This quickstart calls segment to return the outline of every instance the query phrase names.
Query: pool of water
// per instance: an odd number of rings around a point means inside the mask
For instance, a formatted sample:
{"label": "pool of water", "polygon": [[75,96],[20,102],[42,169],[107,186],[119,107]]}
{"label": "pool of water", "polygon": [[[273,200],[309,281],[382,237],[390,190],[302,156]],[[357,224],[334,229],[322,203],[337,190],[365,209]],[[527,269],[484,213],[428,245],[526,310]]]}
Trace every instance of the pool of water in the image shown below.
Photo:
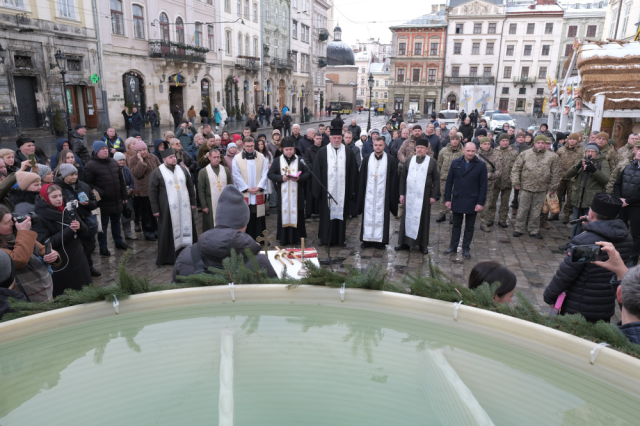
{"label": "pool of water", "polygon": [[[638,398],[578,371],[479,334],[402,317],[354,309],[284,304],[195,306],[119,315],[65,327],[0,345],[0,425],[224,425],[452,425],[537,425],[596,425],[617,426],[638,424]],[[221,357],[227,363],[231,354],[232,374],[220,373]],[[231,406],[232,423],[220,414]],[[221,392],[228,396],[221,406]]]}

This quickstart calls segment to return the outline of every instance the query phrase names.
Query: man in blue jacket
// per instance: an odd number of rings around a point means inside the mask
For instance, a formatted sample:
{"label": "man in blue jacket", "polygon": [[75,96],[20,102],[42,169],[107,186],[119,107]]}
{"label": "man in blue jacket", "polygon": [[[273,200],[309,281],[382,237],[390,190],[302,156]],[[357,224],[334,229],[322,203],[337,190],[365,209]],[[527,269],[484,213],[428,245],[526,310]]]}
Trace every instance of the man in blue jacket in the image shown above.
{"label": "man in blue jacket", "polygon": [[486,200],[488,185],[488,175],[486,164],[477,158],[475,144],[468,142],[465,146],[463,151],[464,155],[452,162],[448,173],[445,190],[445,207],[453,211],[453,226],[450,247],[443,254],[448,255],[456,252],[460,238],[463,218],[465,222],[465,228],[462,246],[464,259],[470,259],[470,245],[473,237],[475,220],[478,213],[482,211]]}
{"label": "man in blue jacket", "polygon": [[132,111],[133,113],[131,118],[132,122],[131,122],[133,130],[140,132],[144,122],[144,118],[143,117],[140,113],[137,108],[134,107]]}

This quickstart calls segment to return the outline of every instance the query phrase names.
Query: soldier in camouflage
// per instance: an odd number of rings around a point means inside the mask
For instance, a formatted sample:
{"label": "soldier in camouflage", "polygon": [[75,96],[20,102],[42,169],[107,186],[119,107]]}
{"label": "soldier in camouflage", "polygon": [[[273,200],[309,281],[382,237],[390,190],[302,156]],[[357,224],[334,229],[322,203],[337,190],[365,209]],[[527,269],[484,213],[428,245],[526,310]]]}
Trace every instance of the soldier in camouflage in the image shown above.
{"label": "soldier in camouflage", "polygon": [[[550,226],[548,222],[550,212],[545,213],[544,214],[542,210],[540,213],[540,226],[541,226],[545,229],[550,229]],[[547,137],[547,138],[545,142],[545,149],[553,154],[554,156],[558,157],[556,152],[555,154],[552,147],[553,141],[554,141],[552,137]]]}
{"label": "soldier in camouflage", "polygon": [[514,188],[520,190],[519,197],[519,206],[513,236],[520,237],[526,230],[530,236],[539,239],[543,238],[539,231],[539,216],[546,194],[552,194],[556,192],[560,177],[558,171],[558,157],[545,149],[546,136],[540,135],[534,139],[534,147],[520,154],[514,164],[511,175],[511,180]]}
{"label": "soldier in camouflage", "polygon": [[640,134],[636,133],[631,133],[628,138],[628,143],[624,146],[618,149],[617,154],[618,152],[619,162],[625,161],[623,160],[633,153],[634,149],[634,145],[636,141],[640,141]]}
{"label": "soldier in camouflage", "polygon": [[509,201],[512,190],[511,173],[513,166],[518,155],[517,151],[510,145],[510,138],[508,134],[504,133],[499,136],[499,145],[494,151],[500,164],[501,175],[497,180],[494,187],[495,191],[492,200],[487,199],[489,204],[486,207],[495,211],[499,197],[500,201],[500,207],[498,213],[498,225],[506,229],[509,210]]}
{"label": "soldier in camouflage", "polygon": [[595,143],[599,146],[600,154],[608,160],[610,170],[614,170],[619,160],[616,149],[611,145],[608,142],[609,135],[605,132],[599,132],[595,138]]}
{"label": "soldier in camouflage", "polygon": [[559,172],[561,180],[558,186],[557,195],[560,201],[565,197],[565,203],[563,209],[563,223],[566,224],[571,220],[573,209],[571,198],[571,193],[572,179],[565,177],[566,172],[582,158],[584,157],[584,149],[579,143],[580,135],[577,133],[571,133],[567,138],[565,145],[558,149],[557,154],[559,158]]}
{"label": "soldier in camouflage", "polygon": [[[440,184],[441,194],[444,194],[448,172],[452,162],[463,155],[463,151],[460,136],[456,133],[450,132],[449,137],[450,141],[449,144],[440,151],[437,164],[440,175]],[[440,214],[436,221],[439,222],[443,222],[446,218],[447,213],[451,214],[451,211],[445,207],[444,197],[442,197],[440,201],[441,204],[440,209]]]}
{"label": "soldier in camouflage", "polygon": [[[630,150],[625,150],[626,146],[617,151],[621,159],[616,166],[611,172],[610,178],[604,191],[613,195],[613,187],[620,174],[624,169],[627,165],[633,162],[637,148]],[[626,158],[620,155],[623,150],[627,153]],[[640,138],[638,138],[638,142],[634,143],[640,143]]]}
{"label": "soldier in camouflage", "polygon": [[491,139],[487,137],[481,137],[479,140],[479,149],[477,154],[480,159],[485,162],[488,174],[487,197],[487,207],[480,214],[481,230],[485,232],[491,232],[489,227],[493,225],[496,211],[495,206],[495,198],[500,189],[499,188],[500,178],[502,174],[501,166],[497,152],[491,148]]}

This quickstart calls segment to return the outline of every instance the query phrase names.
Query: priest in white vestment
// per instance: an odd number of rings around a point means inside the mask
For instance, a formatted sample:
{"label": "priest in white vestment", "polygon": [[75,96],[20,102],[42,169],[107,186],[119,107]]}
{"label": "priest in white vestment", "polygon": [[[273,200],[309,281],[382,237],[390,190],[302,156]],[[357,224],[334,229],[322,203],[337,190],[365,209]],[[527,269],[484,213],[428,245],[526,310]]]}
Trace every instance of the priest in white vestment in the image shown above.
{"label": "priest in white vestment", "polygon": [[202,234],[216,226],[215,218],[216,216],[216,211],[221,194],[225,186],[229,185],[233,185],[233,179],[230,170],[221,164],[221,152],[215,148],[207,152],[205,156],[209,163],[206,167],[201,169],[198,174],[197,185],[198,197],[202,205]]}

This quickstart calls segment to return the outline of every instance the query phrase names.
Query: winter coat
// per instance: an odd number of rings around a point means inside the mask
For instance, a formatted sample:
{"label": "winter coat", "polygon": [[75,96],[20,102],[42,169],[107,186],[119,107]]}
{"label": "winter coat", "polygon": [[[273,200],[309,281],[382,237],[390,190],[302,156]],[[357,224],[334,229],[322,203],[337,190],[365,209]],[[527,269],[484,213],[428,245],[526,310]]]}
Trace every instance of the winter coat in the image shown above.
{"label": "winter coat", "polygon": [[121,112],[123,116],[125,125],[125,129],[128,130],[131,128],[132,115],[126,112],[126,110],[122,110],[122,112]]}
{"label": "winter coat", "polygon": [[624,169],[614,184],[614,194],[619,197],[625,198],[627,204],[632,205],[640,204],[640,174],[639,161],[635,160],[624,168]]}
{"label": "winter coat", "polygon": [[131,118],[132,122],[132,128],[138,132],[143,125],[144,121],[144,119],[142,115],[139,111],[135,113],[134,113]]}
{"label": "winter coat", "polygon": [[627,338],[627,339],[633,343],[640,344],[640,321],[628,323],[622,326],[621,322],[616,324],[620,330]]}
{"label": "winter coat", "polygon": [[518,155],[518,154],[511,144],[506,148],[498,147],[494,149],[497,157],[497,160],[500,164],[501,174],[495,188],[504,189],[512,188],[511,175],[514,164]]}
{"label": "winter coat", "polygon": [[451,209],[453,213],[474,214],[476,205],[484,206],[486,202],[488,185],[488,176],[486,164],[475,156],[471,161],[468,169],[465,169],[465,158],[462,156],[451,163],[446,182],[444,198],[446,202],[451,201]]}
{"label": "winter coat", "polygon": [[307,149],[314,145],[314,140],[310,139],[305,135],[305,136],[301,138],[298,142],[298,143],[297,147],[302,157],[303,155],[303,158],[306,154]]}
{"label": "winter coat", "polygon": [[610,177],[605,189],[605,192],[612,194],[614,191],[614,186],[618,179],[621,174],[628,164],[630,164],[633,160],[633,151],[626,157],[621,157],[621,159],[616,166],[614,170],[611,171]]}
{"label": "winter coat", "polygon": [[351,149],[353,152],[355,156],[358,167],[358,169],[360,169],[362,161],[361,152],[360,148],[355,145],[353,142],[349,144],[345,144],[346,147]]}
{"label": "winter coat", "polygon": [[165,141],[161,139],[155,139],[154,142],[154,147],[153,156],[154,154],[162,165],[163,162],[161,152],[158,148],[163,143],[166,150],[169,146],[168,142]]}
{"label": "winter coat", "polygon": [[580,159],[565,173],[564,178],[573,180],[572,185],[571,202],[574,207],[583,208],[589,208],[593,199],[596,194],[604,192],[610,176],[610,172],[608,163],[600,154],[591,159],[596,167],[596,171],[588,175],[584,195],[582,199],[582,204],[579,203],[582,193],[583,183],[585,172],[582,166],[582,159]]}
{"label": "winter coat", "polygon": [[353,136],[353,140],[359,140],[361,135],[361,127],[356,124],[355,126],[351,125],[349,125],[347,130],[351,132]]}
{"label": "winter coat", "polygon": [[148,120],[153,126],[157,120],[157,115],[156,111],[152,109],[147,111],[146,114]]}
{"label": "winter coat", "polygon": [[209,113],[207,109],[206,108],[202,108],[199,113],[200,117],[203,118],[207,118],[209,117]]}
{"label": "winter coat", "polygon": [[17,205],[22,204],[21,211],[34,211],[36,198],[39,197],[39,191],[31,191],[21,190],[18,186],[10,190],[8,195],[8,199],[12,206],[11,210],[14,212]]}
{"label": "winter coat", "polygon": [[510,144],[517,153],[520,154],[524,152],[533,148],[533,145],[530,145],[526,143],[521,144],[515,143],[511,144],[510,142]]}
{"label": "winter coat", "polygon": [[415,154],[415,148],[416,144],[414,139],[411,136],[405,140],[402,145],[398,151],[397,158],[400,163],[404,164],[410,155]]}
{"label": "winter coat", "polygon": [[433,154],[433,158],[437,160],[438,158],[439,153],[442,148],[441,144],[440,143],[440,139],[437,135],[433,134],[429,136],[425,134],[424,133],[422,137],[428,141],[431,147],[431,150]]}
{"label": "winter coat", "polygon": [[[21,166],[22,162],[27,161],[28,161],[28,157],[25,155],[19,150],[16,150],[14,156],[14,165],[18,170]],[[46,159],[40,156],[36,154],[34,154],[36,163],[41,164],[46,164]]]}
{"label": "winter coat", "polygon": [[134,179],[134,195],[136,196],[149,197],[149,179],[152,171],[159,167],[161,164],[157,157],[148,153],[141,163],[137,157],[137,155],[132,157],[129,162],[129,167]]}
{"label": "winter coat", "polygon": [[488,190],[491,190],[497,187],[502,171],[500,162],[498,160],[499,158],[497,154],[495,149],[491,148],[488,151],[478,150],[477,153],[478,158],[485,162],[488,173]]}
{"label": "winter coat", "polygon": [[558,158],[556,154],[545,149],[538,151],[535,147],[524,152],[517,157],[511,172],[511,180],[514,188],[519,187],[524,190],[532,192],[544,192],[548,191],[555,192],[559,183],[560,177],[559,173]]}
{"label": "winter coat", "polygon": [[388,147],[390,145],[391,141],[391,134],[388,132],[382,131],[380,135],[381,136],[385,138],[385,143]]}
{"label": "winter coat", "polygon": [[363,144],[361,151],[363,158],[367,157],[367,156],[373,152],[373,141],[370,135],[369,137]]}
{"label": "winter coat", "polygon": [[463,154],[462,144],[459,144],[457,149],[454,151],[450,144],[441,150],[437,161],[440,178],[441,183],[446,181],[451,164],[455,159],[460,158]]}
{"label": "winter coat", "polygon": [[186,166],[190,173],[195,173],[198,166],[195,159],[186,151],[186,150],[183,149],[176,151],[176,158],[179,160]]}
{"label": "winter coat", "polygon": [[271,109],[269,108],[265,108],[265,115],[268,121],[271,116]]}
{"label": "winter coat", "polygon": [[[566,297],[562,306],[561,313],[579,313],[589,320],[604,320],[608,322],[615,312],[616,288],[610,283],[614,273],[592,263],[572,263],[571,258],[568,254],[559,266],[554,276],[544,292],[544,302],[548,304],[555,304],[558,296],[565,291]],[[633,241],[624,223],[620,219],[602,221],[589,222],[582,225],[583,232],[574,237],[570,242],[571,246],[594,244],[599,241],[612,242],[624,262],[628,260],[632,249]],[[605,262],[608,257],[605,252],[601,252]]]}
{"label": "winter coat", "polygon": [[306,150],[304,158],[305,165],[310,169],[312,169],[314,161],[319,151],[322,147],[322,146],[319,147],[314,144]]}
{"label": "winter coat", "polygon": [[257,131],[259,127],[259,121],[256,119],[251,119],[246,122],[245,126],[250,128],[252,133],[258,132]]}
{"label": "winter coat", "polygon": [[190,118],[194,118],[195,120],[196,114],[195,109],[191,108],[187,111],[187,118],[192,119]]}
{"label": "winter coat", "polygon": [[183,127],[178,127],[177,131],[175,133],[175,137],[180,140],[182,145],[183,149],[190,149],[191,147],[194,143],[193,142],[194,134],[191,134],[191,132],[185,131],[181,128]]}
{"label": "winter coat", "polygon": [[466,138],[467,142],[471,141],[473,137],[474,132],[474,128],[473,127],[470,122],[470,124],[463,124],[459,126],[458,132],[462,133],[462,143],[465,143]]}
{"label": "winter coat", "polygon": [[66,183],[61,178],[58,178],[53,182],[57,185],[61,187],[63,198],[65,203],[75,200],[79,200],[78,193],[84,192],[90,200],[86,206],[79,203],[76,211],[80,217],[84,219],[89,217],[92,215],[92,211],[96,209],[98,205],[94,194],[90,186],[86,183],[79,180],[73,186]]}
{"label": "winter coat", "polygon": [[276,115],[272,121],[271,124],[273,128],[274,129],[279,129],[281,132],[284,126],[284,122],[280,115]]}
{"label": "winter coat", "polygon": [[126,151],[125,145],[123,140],[116,134],[113,140],[109,139],[109,138],[106,132],[103,134],[103,138],[102,141],[106,143],[109,150],[110,155],[112,158],[114,154],[111,153],[111,149],[116,149],[117,152],[120,152],[125,153]]}
{"label": "winter coat", "polygon": [[222,121],[222,116],[220,112],[216,111],[214,114],[214,119],[216,123],[216,125],[220,124],[223,120]]}
{"label": "winter coat", "polygon": [[266,112],[264,107],[262,105],[258,110],[258,115],[265,115]]}
{"label": "winter coat", "polygon": [[568,170],[584,157],[584,148],[579,144],[572,148],[571,148],[566,144],[558,149],[557,153],[559,160],[559,172],[561,176],[561,180],[567,180],[571,179],[565,176]]}
{"label": "winter coat", "polygon": [[[61,263],[58,267],[52,266],[53,293],[54,297],[62,293],[67,288],[79,290],[84,286],[93,283],[87,259],[84,253],[81,240],[89,231],[87,226],[82,220],[78,220],[80,227],[76,232],[68,226],[72,221],[69,210],[64,210],[64,219],[62,213],[57,211],[40,197],[37,197],[35,211],[39,219],[31,228],[38,234],[37,240],[43,245],[48,238],[52,247],[59,254]],[[64,226],[60,225],[62,220]]]}
{"label": "winter coat", "polygon": [[606,158],[609,164],[609,170],[613,170],[619,161],[619,157],[617,152],[615,148],[610,144],[606,144],[604,148],[600,149],[600,155]]}
{"label": "winter coat", "polygon": [[72,151],[79,157],[83,165],[87,164],[91,157],[90,153],[85,144],[83,137],[79,135],[75,130],[72,134],[72,139],[70,142],[72,147]]}
{"label": "winter coat", "polygon": [[284,128],[286,129],[291,127],[291,125],[292,119],[290,115],[283,115]]}
{"label": "winter coat", "polygon": [[[59,138],[56,143],[56,147],[57,151],[50,159],[50,166],[51,170],[55,170],[58,164],[58,160],[59,153],[63,150],[62,146],[64,142],[69,142],[64,138]],[[82,162],[79,156],[74,153],[74,156],[76,160],[76,164],[81,168],[83,168]],[[70,149],[72,149],[71,145]]]}
{"label": "winter coat", "polygon": [[93,153],[90,160],[85,167],[86,181],[91,187],[97,191],[101,198],[98,205],[103,215],[120,214],[123,210],[123,201],[127,199],[126,184],[125,186],[124,178],[117,161],[112,158],[102,159]]}
{"label": "winter coat", "polygon": [[[240,231],[221,227],[216,227],[203,233],[199,238],[195,246],[191,246],[184,249],[177,258],[174,265],[172,282],[177,282],[177,276],[187,276],[197,273],[203,272],[209,267],[221,268],[223,260],[231,256],[231,250],[234,249],[237,255],[244,256],[245,249],[248,248],[252,251],[256,258],[261,269],[265,269],[269,277],[276,277],[275,271],[271,265],[266,255],[259,254],[261,247],[252,237],[245,233]],[[247,260],[245,264],[248,268],[253,269],[253,264]],[[201,261],[196,263],[194,260],[194,254],[200,257]]]}
{"label": "winter coat", "polygon": [[15,237],[15,241],[12,246],[7,246],[0,248],[12,258],[16,270],[23,269],[28,263],[36,248],[39,250],[41,256],[44,256],[45,251],[45,247],[36,241],[37,237],[37,232],[30,230],[17,230]]}
{"label": "winter coat", "polygon": [[14,211],[14,205],[9,199],[9,194],[13,187],[17,182],[15,173],[10,173],[0,184],[0,203],[4,204],[10,211]]}

